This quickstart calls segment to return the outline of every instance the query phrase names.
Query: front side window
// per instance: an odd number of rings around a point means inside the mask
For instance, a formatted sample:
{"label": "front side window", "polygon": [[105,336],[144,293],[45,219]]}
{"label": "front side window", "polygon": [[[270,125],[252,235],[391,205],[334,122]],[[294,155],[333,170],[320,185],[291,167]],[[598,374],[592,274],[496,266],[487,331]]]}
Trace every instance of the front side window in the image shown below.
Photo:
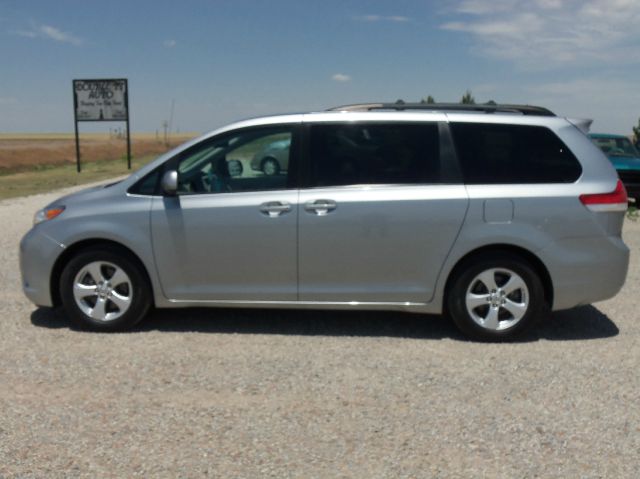
{"label": "front side window", "polygon": [[178,194],[193,194],[226,193],[285,189],[291,187],[289,171],[293,130],[288,127],[268,127],[243,130],[206,141],[181,154],[178,165]]}
{"label": "front side window", "polygon": [[157,194],[158,187],[158,183],[161,175],[162,167],[158,167],[148,174],[129,189],[129,193],[133,194],[142,195],[152,195]]}
{"label": "front side window", "polygon": [[571,183],[578,179],[582,171],[578,160],[563,142],[550,129],[539,126],[474,123],[452,123],[451,127],[458,156],[463,172],[465,184],[512,184],[535,183]]}
{"label": "front side window", "polygon": [[347,123],[311,125],[310,130],[310,178],[311,186],[328,186],[370,184],[404,184],[437,183],[442,182],[438,124],[434,123],[407,124],[401,123]]}

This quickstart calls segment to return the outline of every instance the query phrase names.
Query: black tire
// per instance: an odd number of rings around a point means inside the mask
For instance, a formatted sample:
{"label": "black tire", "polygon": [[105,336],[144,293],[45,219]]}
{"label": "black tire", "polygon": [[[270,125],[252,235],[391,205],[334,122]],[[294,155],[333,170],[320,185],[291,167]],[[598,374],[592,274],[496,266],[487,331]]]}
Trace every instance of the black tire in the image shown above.
{"label": "black tire", "polygon": [[[60,283],[60,295],[63,306],[73,325],[81,329],[97,331],[117,331],[129,329],[142,320],[150,308],[152,301],[151,289],[146,276],[138,261],[121,248],[105,246],[82,250],[68,262],[62,272]],[[76,283],[91,290],[101,288],[99,293],[89,293],[83,298],[77,299],[73,289]],[[102,274],[102,281],[94,281],[92,273],[87,270],[93,264],[93,271],[100,271],[96,275]],[[98,300],[104,304],[103,309],[97,308]],[[97,317],[92,317],[85,311],[91,310]],[[110,285],[108,280],[113,280],[119,284]],[[115,272],[122,272],[125,276],[116,276]],[[96,319],[102,315],[105,319]],[[106,314],[100,314],[99,309]],[[120,308],[117,303],[124,305]],[[126,277],[127,281],[121,279]]]}
{"label": "black tire", "polygon": [[262,160],[261,165],[261,169],[265,175],[270,176],[274,176],[280,173],[280,165],[276,158],[271,157],[267,157]]}
{"label": "black tire", "polygon": [[[538,322],[548,310],[541,279],[532,266],[520,256],[505,252],[494,252],[470,258],[455,271],[448,288],[446,299],[446,312],[461,331],[470,338],[487,341],[503,341],[513,339]],[[508,294],[509,287],[502,289],[512,278],[517,285],[520,278],[526,287],[521,287]],[[487,304],[481,304],[472,308],[474,303],[470,301],[467,308],[467,291],[479,298],[478,302],[487,300]],[[479,276],[484,273],[483,278],[493,277],[497,289],[489,290]],[[517,305],[517,314],[512,312]],[[526,304],[526,308],[521,307]]]}

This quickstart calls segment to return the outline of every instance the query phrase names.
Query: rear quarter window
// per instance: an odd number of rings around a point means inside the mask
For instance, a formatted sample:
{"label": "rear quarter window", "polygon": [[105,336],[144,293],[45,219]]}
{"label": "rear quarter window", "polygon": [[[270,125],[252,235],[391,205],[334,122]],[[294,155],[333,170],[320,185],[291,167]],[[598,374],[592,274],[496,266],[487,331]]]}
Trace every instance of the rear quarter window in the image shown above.
{"label": "rear quarter window", "polygon": [[564,143],[550,129],[538,126],[470,123],[451,123],[451,127],[458,157],[463,173],[465,184],[509,184],[532,183],[573,183],[580,177],[582,170],[578,160]]}

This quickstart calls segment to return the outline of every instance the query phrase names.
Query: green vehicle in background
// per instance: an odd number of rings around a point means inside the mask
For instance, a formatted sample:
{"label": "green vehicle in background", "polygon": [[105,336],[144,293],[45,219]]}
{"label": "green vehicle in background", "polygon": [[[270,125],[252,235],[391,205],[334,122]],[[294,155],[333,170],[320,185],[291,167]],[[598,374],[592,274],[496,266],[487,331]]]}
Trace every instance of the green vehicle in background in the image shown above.
{"label": "green vehicle in background", "polygon": [[593,133],[588,135],[592,140],[605,154],[611,162],[616,170],[626,189],[629,198],[634,198],[638,205],[640,197],[640,153],[636,147],[631,142],[628,137],[621,135]]}

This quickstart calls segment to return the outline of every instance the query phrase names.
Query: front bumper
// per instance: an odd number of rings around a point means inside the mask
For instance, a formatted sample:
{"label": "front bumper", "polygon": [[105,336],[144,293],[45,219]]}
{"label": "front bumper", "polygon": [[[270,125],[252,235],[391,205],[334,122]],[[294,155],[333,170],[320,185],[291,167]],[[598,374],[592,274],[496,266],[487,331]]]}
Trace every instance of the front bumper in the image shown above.
{"label": "front bumper", "polygon": [[64,246],[48,236],[39,232],[37,227],[30,230],[23,238],[20,243],[20,265],[22,280],[22,287],[24,293],[30,301],[39,306],[53,306],[53,301],[51,296],[50,285],[51,276],[55,262],[64,250]]}

